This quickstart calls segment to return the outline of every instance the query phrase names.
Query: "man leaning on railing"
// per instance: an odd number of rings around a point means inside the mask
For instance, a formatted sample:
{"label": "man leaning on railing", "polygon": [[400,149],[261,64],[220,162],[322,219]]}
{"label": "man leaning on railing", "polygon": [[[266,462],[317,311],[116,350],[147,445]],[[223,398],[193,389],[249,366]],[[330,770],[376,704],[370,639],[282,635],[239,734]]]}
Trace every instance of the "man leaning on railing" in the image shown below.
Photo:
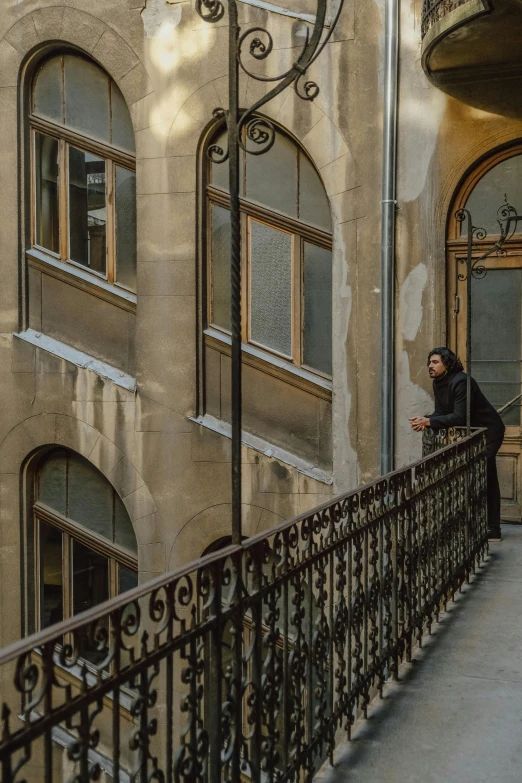
{"label": "man leaning on railing", "polygon": [[[430,350],[427,363],[429,374],[432,379],[435,401],[435,411],[428,417],[412,417],[409,420],[414,431],[421,431],[428,427],[435,430],[466,425],[467,377],[461,362],[451,350],[445,347]],[[501,498],[496,463],[496,455],[503,441],[505,427],[499,414],[481,391],[476,381],[471,377],[471,427],[487,427],[486,439],[487,443],[487,494],[488,536],[489,540],[501,540],[500,517]]]}

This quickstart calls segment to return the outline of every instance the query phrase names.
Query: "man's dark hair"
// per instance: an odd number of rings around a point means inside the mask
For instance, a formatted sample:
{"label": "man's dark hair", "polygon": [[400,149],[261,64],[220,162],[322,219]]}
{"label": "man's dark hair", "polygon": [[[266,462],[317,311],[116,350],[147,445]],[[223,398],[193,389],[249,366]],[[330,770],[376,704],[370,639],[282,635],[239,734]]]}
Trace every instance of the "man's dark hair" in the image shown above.
{"label": "man's dark hair", "polygon": [[442,361],[449,375],[463,371],[463,366],[460,360],[455,353],[446,347],[440,347],[432,349],[428,355],[427,365],[429,365],[430,358],[434,355],[440,355]]}

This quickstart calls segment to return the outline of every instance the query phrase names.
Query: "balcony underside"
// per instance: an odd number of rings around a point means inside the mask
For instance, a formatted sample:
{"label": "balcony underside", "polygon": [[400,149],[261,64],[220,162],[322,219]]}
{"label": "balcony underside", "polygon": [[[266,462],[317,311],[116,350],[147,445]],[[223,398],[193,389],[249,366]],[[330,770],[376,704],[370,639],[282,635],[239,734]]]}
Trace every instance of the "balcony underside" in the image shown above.
{"label": "balcony underside", "polygon": [[522,117],[522,0],[468,0],[460,5],[455,0],[437,4],[430,0],[424,1],[422,65],[430,81],[440,89],[466,103],[491,112],[514,117]]}

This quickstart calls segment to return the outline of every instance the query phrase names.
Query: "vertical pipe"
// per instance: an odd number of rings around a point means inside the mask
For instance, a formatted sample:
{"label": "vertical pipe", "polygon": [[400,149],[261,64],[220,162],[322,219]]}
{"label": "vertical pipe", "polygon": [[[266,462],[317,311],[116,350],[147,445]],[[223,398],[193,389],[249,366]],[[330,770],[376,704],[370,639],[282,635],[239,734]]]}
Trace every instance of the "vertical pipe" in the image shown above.
{"label": "vertical pipe", "polygon": [[385,474],[393,470],[394,464],[394,282],[396,203],[396,150],[398,94],[398,54],[399,0],[386,0],[385,17],[384,106],[383,129],[383,163],[381,251],[382,291],[382,317],[381,345],[382,353],[381,386],[381,473]]}
{"label": "vertical pipe", "polygon": [[227,117],[228,131],[229,157],[230,217],[231,225],[231,325],[232,335],[231,368],[232,462],[232,542],[238,546],[241,542],[241,438],[242,418],[241,413],[242,393],[241,340],[241,232],[239,202],[239,156],[238,121],[239,117],[238,94],[239,73],[238,68],[238,44],[239,30],[236,0],[229,0],[228,6],[229,20],[229,109]]}
{"label": "vertical pipe", "polygon": [[471,418],[471,317],[472,313],[471,304],[472,289],[471,291],[473,260],[472,256],[473,250],[473,230],[471,214],[466,209],[467,223],[467,248],[466,271],[467,296],[466,309],[466,373],[467,377],[466,392],[466,435],[470,436]]}

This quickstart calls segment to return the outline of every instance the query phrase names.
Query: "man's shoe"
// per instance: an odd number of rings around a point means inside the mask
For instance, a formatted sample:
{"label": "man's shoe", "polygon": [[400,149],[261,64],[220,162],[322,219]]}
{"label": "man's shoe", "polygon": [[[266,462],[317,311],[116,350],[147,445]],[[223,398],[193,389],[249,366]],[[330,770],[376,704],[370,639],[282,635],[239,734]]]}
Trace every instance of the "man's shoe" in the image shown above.
{"label": "man's shoe", "polygon": [[490,528],[488,531],[488,541],[493,542],[501,542],[502,540],[501,532],[500,528]]}

